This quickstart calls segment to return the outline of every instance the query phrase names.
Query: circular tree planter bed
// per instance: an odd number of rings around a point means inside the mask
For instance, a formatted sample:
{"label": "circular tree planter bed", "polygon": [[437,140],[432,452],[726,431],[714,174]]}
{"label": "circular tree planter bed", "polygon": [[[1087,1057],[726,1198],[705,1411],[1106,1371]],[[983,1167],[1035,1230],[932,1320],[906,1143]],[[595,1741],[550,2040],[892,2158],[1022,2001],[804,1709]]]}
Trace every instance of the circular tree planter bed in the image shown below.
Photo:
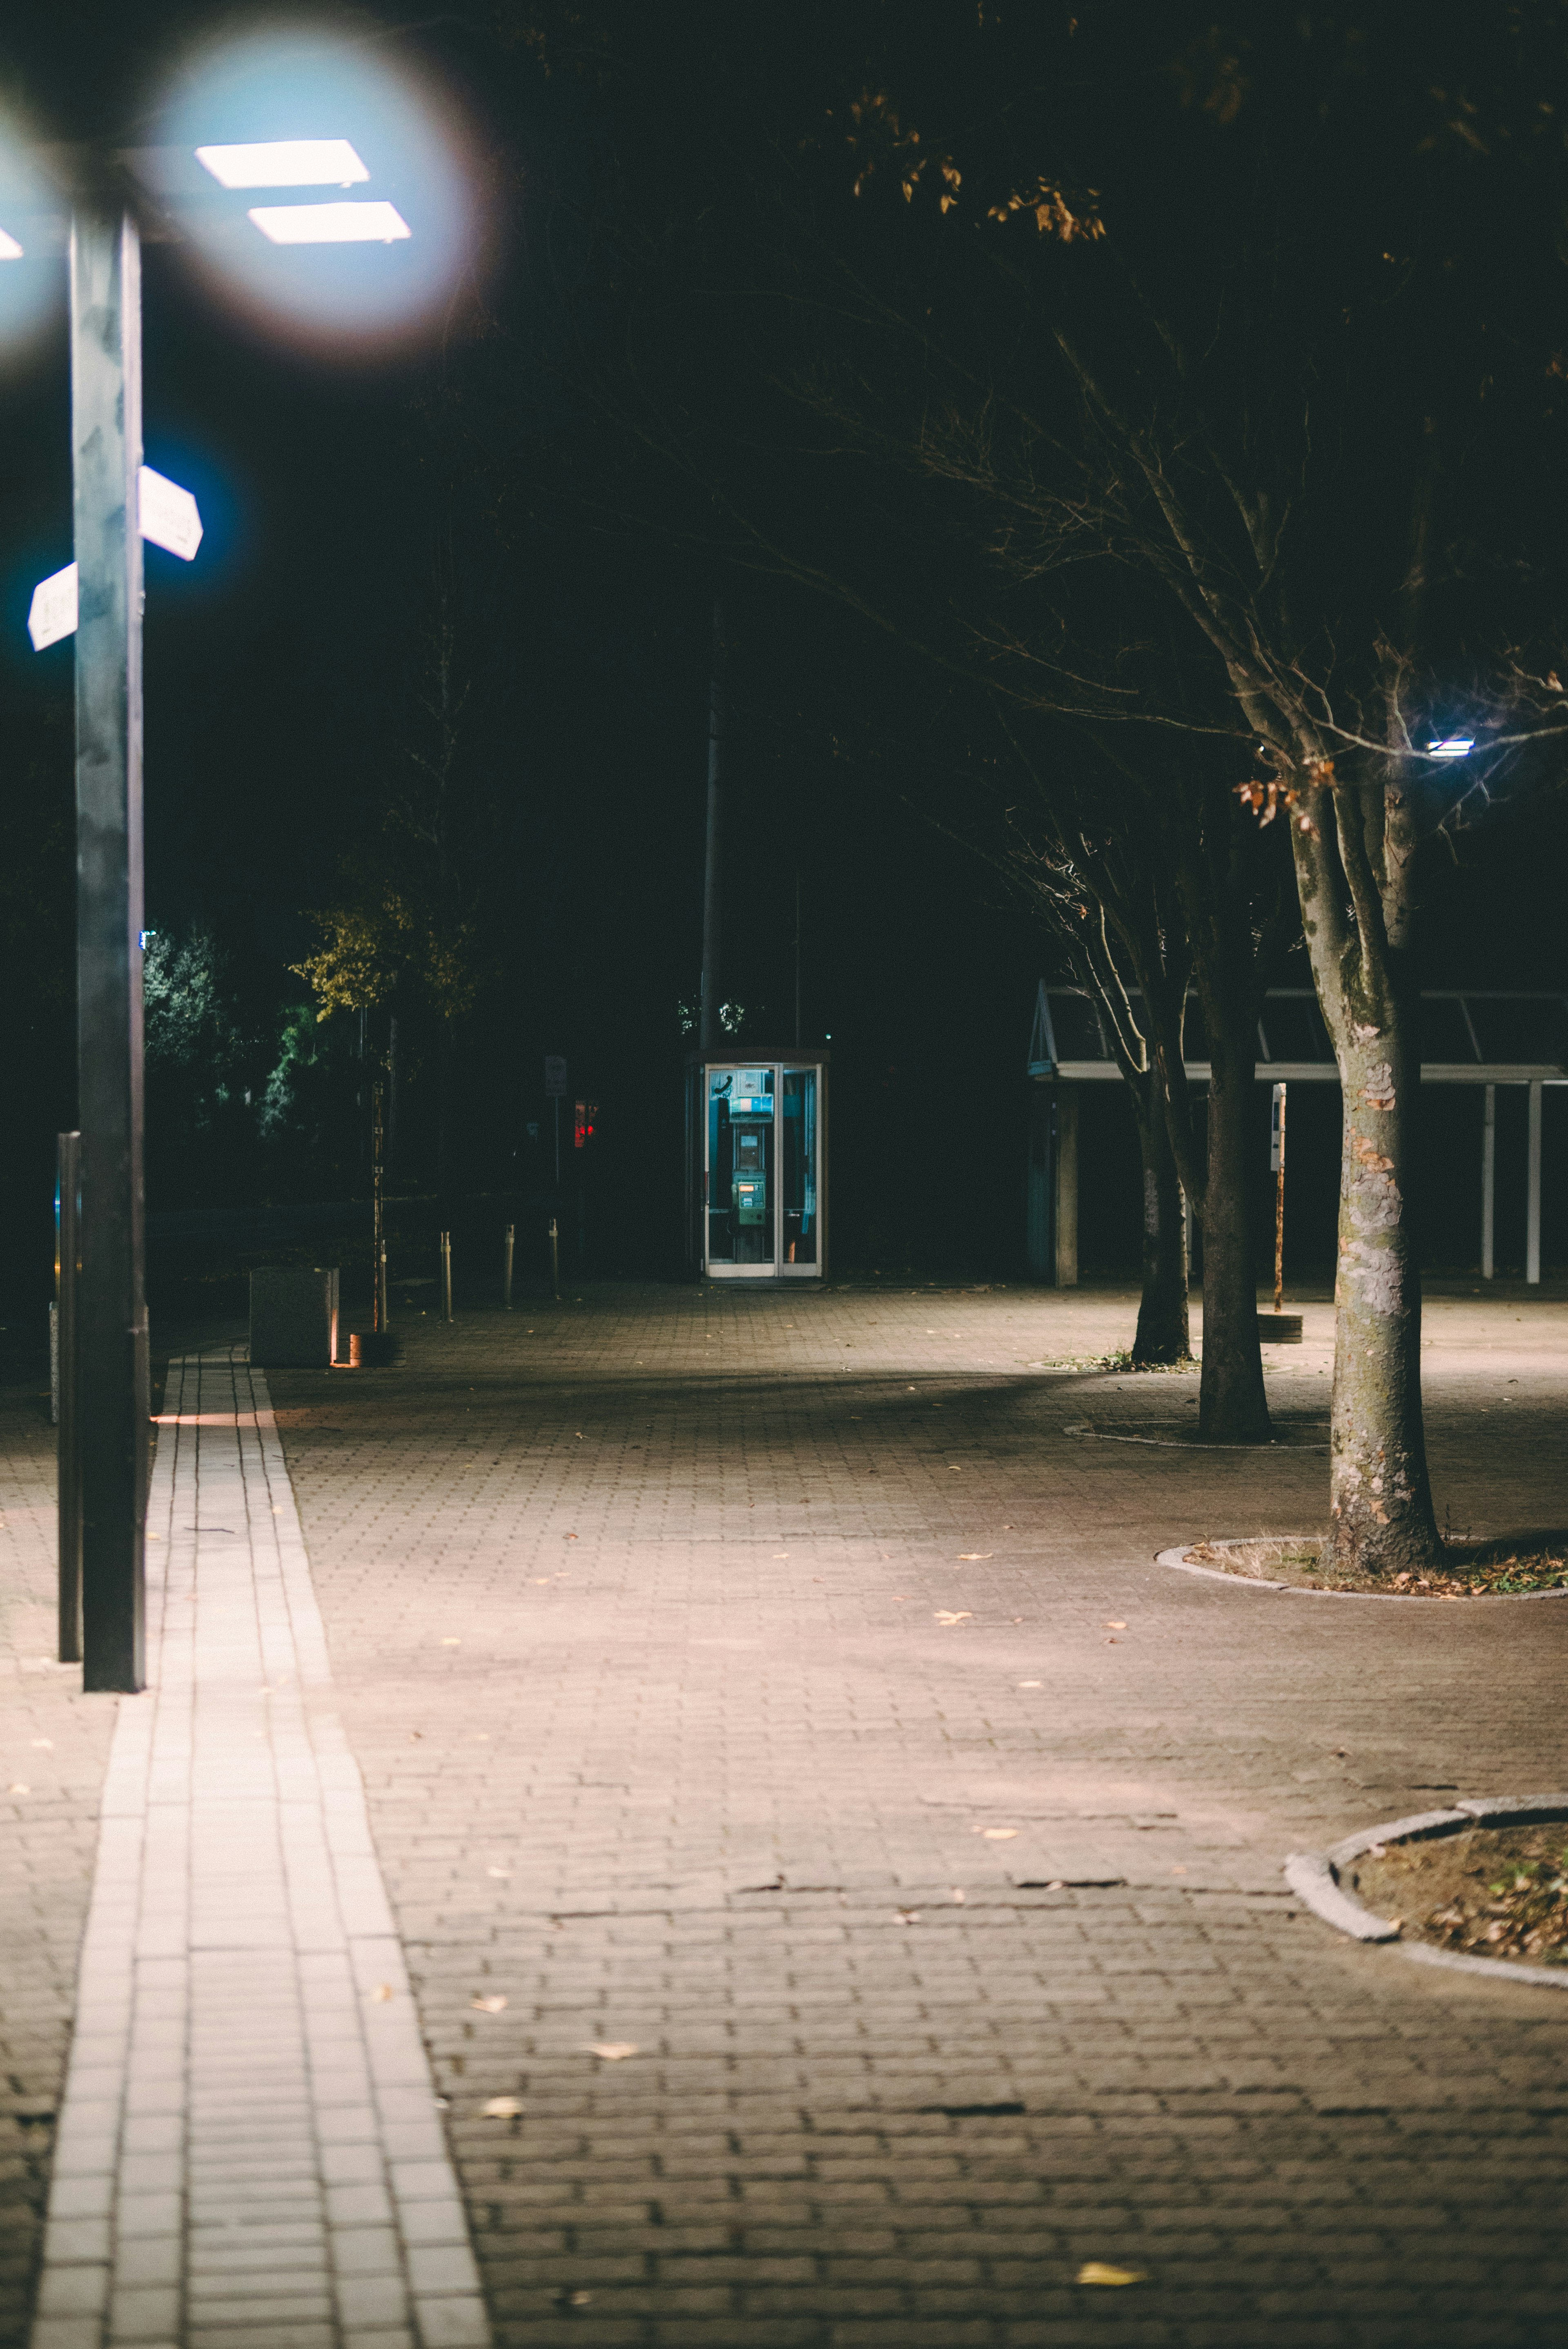
{"label": "circular tree planter bed", "polygon": [[1284,1864],[1285,1879],[1306,1906],[1334,1928],[1365,1943],[1396,1943],[1406,1957],[1429,1965],[1568,1991],[1568,1794],[1540,1796],[1467,1799],[1449,1809],[1418,1814],[1359,1832],[1320,1854],[1293,1854]]}
{"label": "circular tree planter bed", "polygon": [[1332,1574],[1324,1565],[1325,1538],[1315,1534],[1208,1540],[1161,1550],[1155,1562],[1183,1572],[1277,1594],[1444,1602],[1465,1600],[1568,1597],[1568,1543],[1523,1549],[1505,1541],[1449,1545],[1453,1564],[1430,1574],[1357,1578]]}

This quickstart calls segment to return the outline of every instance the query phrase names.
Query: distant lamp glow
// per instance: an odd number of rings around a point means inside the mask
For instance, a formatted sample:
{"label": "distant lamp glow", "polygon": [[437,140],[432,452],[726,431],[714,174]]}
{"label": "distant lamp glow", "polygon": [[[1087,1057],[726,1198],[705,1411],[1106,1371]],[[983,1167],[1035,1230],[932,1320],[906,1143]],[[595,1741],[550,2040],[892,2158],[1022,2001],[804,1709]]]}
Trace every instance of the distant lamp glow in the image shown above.
{"label": "distant lamp glow", "polygon": [[1431,741],[1428,745],[1429,755],[1439,760],[1456,760],[1467,757],[1474,748],[1474,738],[1456,735]]}
{"label": "distant lamp glow", "polygon": [[23,246],[4,230],[0,230],[0,260],[19,260],[25,257]]}
{"label": "distant lamp glow", "polygon": [[250,208],[248,217],[272,243],[281,244],[390,242],[409,238],[411,231],[394,205],[386,201]]}
{"label": "distant lamp glow", "polygon": [[197,147],[196,160],[226,189],[273,188],[301,186],[348,185],[367,181],[370,173],[352,145],[346,139],[290,140]]}

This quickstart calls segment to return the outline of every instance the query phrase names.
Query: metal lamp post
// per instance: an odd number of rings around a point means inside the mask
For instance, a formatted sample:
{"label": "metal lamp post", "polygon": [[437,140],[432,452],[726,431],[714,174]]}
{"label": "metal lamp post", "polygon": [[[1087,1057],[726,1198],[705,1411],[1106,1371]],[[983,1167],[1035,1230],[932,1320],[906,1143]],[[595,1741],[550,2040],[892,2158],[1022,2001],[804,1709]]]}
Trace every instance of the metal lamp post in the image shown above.
{"label": "metal lamp post", "polygon": [[[76,1440],[61,1445],[62,1656],[72,1654],[66,1583],[74,1578],[78,1523],[84,1689],[135,1692],[145,1684],[144,1535],[149,1458],[149,1344],[144,1288],[142,670],[143,535],[189,558],[201,534],[193,500],[141,466],[140,238],[126,171],[154,190],[165,215],[190,206],[191,239],[239,283],[256,276],[247,254],[304,246],[406,245],[415,233],[396,203],[373,190],[366,201],[247,202],[249,191],[346,190],[377,175],[344,137],[277,137],[278,115],[364,114],[393,171],[428,199],[432,238],[403,287],[338,306],[342,282],[320,277],[300,289],[297,307],[325,341],[387,331],[401,298],[409,315],[424,306],[451,262],[462,223],[449,160],[407,88],[326,42],[276,52],[253,43],[205,67],[175,106],[178,144],[108,156],[67,150],[72,174],[68,295],[75,563],[36,591],[28,630],[37,649],[75,632],[80,1223],[72,1356],[61,1359],[62,1414]],[[286,259],[262,285],[262,301],[284,316],[294,297]],[[228,143],[200,146],[185,129],[192,108],[218,119]],[[0,223],[0,265],[24,259],[27,247]]]}

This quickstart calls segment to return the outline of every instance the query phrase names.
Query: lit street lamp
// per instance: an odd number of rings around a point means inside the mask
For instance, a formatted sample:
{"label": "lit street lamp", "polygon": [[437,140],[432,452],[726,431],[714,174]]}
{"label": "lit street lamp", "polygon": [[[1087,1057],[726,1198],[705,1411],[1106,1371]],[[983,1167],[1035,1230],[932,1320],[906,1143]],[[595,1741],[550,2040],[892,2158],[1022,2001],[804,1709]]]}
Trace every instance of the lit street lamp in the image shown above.
{"label": "lit street lamp", "polygon": [[[45,149],[41,163],[14,152],[0,164],[0,331],[36,314],[38,261],[58,248],[62,192],[69,201],[69,322],[75,563],[36,590],[28,626],[38,649],[75,631],[80,1263],[76,1287],[75,1392],[85,1689],[134,1691],[145,1684],[143,1543],[149,1451],[149,1361],[144,1286],[142,977],[142,536],[190,557],[201,534],[193,499],[141,464],[140,223],[150,216],[277,327],[336,349],[384,340],[421,322],[460,264],[466,219],[460,171],[428,112],[399,76],[340,44],[247,41],[200,57],[169,103],[160,147],[111,151]],[[335,191],[331,201],[245,202],[294,189]],[[62,1492],[61,1525],[77,1522],[77,1495]],[[342,249],[369,244],[388,249],[359,262]]]}

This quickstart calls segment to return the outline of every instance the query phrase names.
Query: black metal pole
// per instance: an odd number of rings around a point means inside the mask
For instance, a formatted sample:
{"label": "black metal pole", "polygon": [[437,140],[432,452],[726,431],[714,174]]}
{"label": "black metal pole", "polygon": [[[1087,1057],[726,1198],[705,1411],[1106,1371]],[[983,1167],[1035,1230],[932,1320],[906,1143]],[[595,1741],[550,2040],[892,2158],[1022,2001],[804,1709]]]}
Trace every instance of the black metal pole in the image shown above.
{"label": "black metal pole", "polygon": [[58,1661],[77,1663],[82,1660],[81,1613],[81,1514],[80,1456],[77,1434],[77,1307],[79,1253],[79,1133],[72,1132],[58,1135],[56,1239],[56,1269],[58,1408],[57,1442]]}
{"label": "black metal pole", "polygon": [[383,1088],[379,1082],[372,1086],[373,1268],[373,1330],[383,1340],[387,1337],[388,1325],[387,1265],[384,1215],[384,1151]]}
{"label": "black metal pole", "polygon": [[79,616],[76,644],[78,1051],[82,1222],[77,1300],[77,1428],[81,1458],[84,1689],[135,1692],[145,1682],[144,1539],[149,1428],[142,1138],[142,553],[138,512],[141,432],[139,251],[136,222],[115,201],[88,197],[76,205],[70,245],[70,331],[75,542]]}
{"label": "black metal pole", "polygon": [[713,611],[703,915],[703,926],[698,1043],[705,1058],[717,1051],[720,1039],[719,1010],[721,935],[721,825],[725,743],[727,728],[727,652],[722,600],[716,598]]}

